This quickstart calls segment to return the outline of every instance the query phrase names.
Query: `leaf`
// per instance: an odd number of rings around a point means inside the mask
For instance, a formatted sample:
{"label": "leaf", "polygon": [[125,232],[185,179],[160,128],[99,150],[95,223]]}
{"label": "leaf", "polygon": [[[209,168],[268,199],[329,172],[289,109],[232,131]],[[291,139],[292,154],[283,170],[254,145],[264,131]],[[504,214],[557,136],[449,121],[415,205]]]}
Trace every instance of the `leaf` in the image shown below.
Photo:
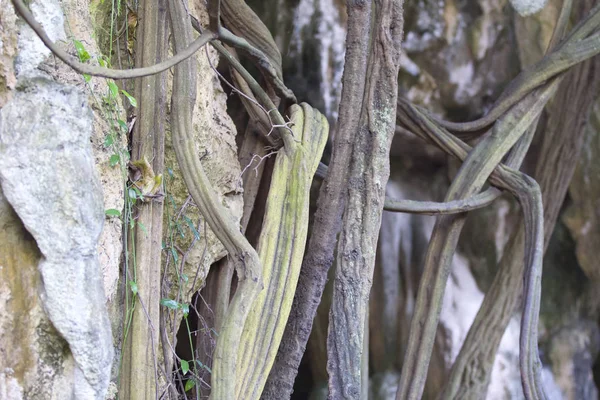
{"label": "leaf", "polygon": [[181,362],[181,366],[182,374],[184,375],[188,373],[189,371],[189,363],[185,360],[182,359]]}
{"label": "leaf", "polygon": [[190,229],[193,233],[196,240],[199,240],[200,238],[199,232],[197,230],[190,218],[184,215],[183,217]]}
{"label": "leaf", "polygon": [[181,279],[185,282],[187,283],[189,279],[187,275],[185,274],[181,274]]}
{"label": "leaf", "polygon": [[117,122],[119,125],[123,130],[123,131],[127,132],[128,131],[128,127],[126,123],[123,120],[119,119],[118,118]]}
{"label": "leaf", "polygon": [[188,379],[186,383],[184,389],[186,392],[193,388],[195,385],[195,381],[192,379]]}
{"label": "leaf", "polygon": [[120,217],[122,212],[116,209],[108,209],[106,210],[105,211],[105,215],[108,216],[113,216]]}
{"label": "leaf", "polygon": [[126,91],[125,90],[121,90],[121,92],[128,100],[131,106],[135,108],[136,106],[137,108],[137,100],[130,94]]}
{"label": "leaf", "polygon": [[136,191],[132,188],[131,187],[128,191],[129,198],[132,200],[136,200],[137,199],[137,195]]}
{"label": "leaf", "polygon": [[170,309],[175,310],[179,309],[179,303],[176,301],[171,299],[165,298],[164,298],[160,300],[160,304]]}
{"label": "leaf", "polygon": [[104,142],[104,147],[110,147],[114,142],[114,137],[111,133],[110,135],[107,135]]}
{"label": "leaf", "polygon": [[83,74],[84,79],[86,83],[89,83],[91,80],[91,76],[87,74]]}
{"label": "leaf", "polygon": [[77,40],[74,40],[74,45],[77,52],[79,58],[81,62],[85,62],[89,60],[90,56],[81,42]]}
{"label": "leaf", "polygon": [[110,156],[109,163],[112,168],[113,167],[117,165],[119,163],[120,159],[119,155],[118,154],[114,154]]}
{"label": "leaf", "polygon": [[139,222],[137,222],[141,230],[147,235],[148,235],[148,232],[144,224],[143,223],[138,221]]}
{"label": "leaf", "polygon": [[133,294],[137,295],[138,291],[138,287],[136,282],[135,281],[131,281],[129,282],[130,288]]}
{"label": "leaf", "polygon": [[170,247],[170,250],[172,255],[175,262],[176,264],[178,261],[178,255],[175,249],[173,248],[175,247]]}
{"label": "leaf", "polygon": [[189,314],[189,305],[187,304],[180,304],[180,307],[183,312],[183,315],[185,319]]}
{"label": "leaf", "polygon": [[196,360],[196,362],[200,368],[207,370],[209,373],[213,373],[212,372],[211,368],[201,362],[202,361]]}
{"label": "leaf", "polygon": [[117,98],[118,96],[119,91],[118,87],[115,83],[115,82],[111,80],[107,82],[109,88],[112,96],[113,98]]}

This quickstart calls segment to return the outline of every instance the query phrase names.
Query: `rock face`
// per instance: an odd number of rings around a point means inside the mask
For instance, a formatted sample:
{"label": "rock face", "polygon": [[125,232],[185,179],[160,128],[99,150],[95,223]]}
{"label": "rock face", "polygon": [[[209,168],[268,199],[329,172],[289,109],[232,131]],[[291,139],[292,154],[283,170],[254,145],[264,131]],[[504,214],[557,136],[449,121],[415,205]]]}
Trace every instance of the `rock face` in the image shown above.
{"label": "rock face", "polygon": [[[115,168],[103,170],[99,177],[96,165],[98,159],[109,160],[102,155],[106,124],[99,123],[92,112],[83,78],[64,66],[47,68],[46,61],[50,52],[27,26],[17,21],[10,2],[3,0],[0,14],[2,22],[0,62],[15,67],[2,70],[0,116],[0,209],[0,223],[3,227],[0,243],[0,337],[0,398],[13,399],[104,399],[111,375],[114,350],[105,289],[116,289],[116,281],[107,284],[105,277],[118,276],[121,230],[103,232],[105,199],[111,208],[119,208],[118,199],[122,199],[122,184],[106,192],[113,194],[105,196],[100,182],[109,182],[121,173]],[[57,1],[33,1],[29,4],[33,14],[53,40],[66,40],[63,11]],[[99,261],[103,249],[117,254],[113,263]],[[65,2],[69,18],[75,9],[75,2]],[[93,42],[86,41],[89,52],[93,52]],[[91,82],[89,88],[97,90],[97,82]],[[87,24],[87,34],[92,37],[91,25]]]}
{"label": "rock face", "polygon": [[[43,283],[38,290],[44,309],[53,325],[67,343],[75,363],[72,373],[77,383],[70,388],[75,398],[100,398],[104,396],[109,383],[113,352],[112,339],[96,248],[104,220],[104,212],[101,188],[95,171],[90,142],[93,118],[84,96],[74,88],[39,78],[23,80],[11,102],[2,109],[0,116],[0,181],[4,195],[34,240],[41,254],[38,269]],[[22,295],[11,291],[10,297]]]}

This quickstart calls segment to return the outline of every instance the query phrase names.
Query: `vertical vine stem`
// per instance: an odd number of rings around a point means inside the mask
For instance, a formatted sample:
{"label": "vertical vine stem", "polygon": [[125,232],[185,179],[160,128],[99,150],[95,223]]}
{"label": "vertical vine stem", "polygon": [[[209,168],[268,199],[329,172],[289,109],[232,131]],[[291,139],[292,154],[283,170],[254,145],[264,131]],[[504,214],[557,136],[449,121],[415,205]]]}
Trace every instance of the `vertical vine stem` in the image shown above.
{"label": "vertical vine stem", "polygon": [[[178,162],[185,182],[191,195],[210,227],[225,247],[235,264],[239,280],[237,291],[231,302],[217,341],[212,372],[212,389],[211,398],[221,400],[234,399],[237,363],[237,351],[243,328],[250,306],[262,288],[261,266],[257,253],[244,237],[239,228],[218,199],[200,163],[195,144],[193,140],[191,119],[196,97],[196,73],[194,60],[189,59],[175,66],[173,82],[171,121],[173,144]],[[192,40],[191,25],[181,22],[189,19],[182,1],[169,1],[169,8],[172,24],[173,39],[176,51],[186,47]]]}

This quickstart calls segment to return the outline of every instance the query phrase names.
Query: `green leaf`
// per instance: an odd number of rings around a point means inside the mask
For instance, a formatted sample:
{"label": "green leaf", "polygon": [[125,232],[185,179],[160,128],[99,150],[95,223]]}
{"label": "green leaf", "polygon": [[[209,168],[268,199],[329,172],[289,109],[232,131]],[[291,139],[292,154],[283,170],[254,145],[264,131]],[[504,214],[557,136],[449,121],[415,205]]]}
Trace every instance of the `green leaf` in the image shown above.
{"label": "green leaf", "polygon": [[213,373],[212,372],[211,368],[201,362],[202,361],[196,360],[196,362],[200,368],[207,370],[209,373]]}
{"label": "green leaf", "polygon": [[175,249],[173,248],[175,247],[170,247],[170,250],[174,260],[177,264],[178,261],[178,255]]}
{"label": "green leaf", "polygon": [[109,209],[105,210],[105,215],[108,216],[114,216],[119,217],[121,216],[121,212],[119,210],[115,209]]}
{"label": "green leaf", "polygon": [[138,221],[139,222],[137,222],[141,230],[147,235],[148,235],[148,232],[144,224],[143,223]]}
{"label": "green leaf", "polygon": [[193,233],[196,240],[199,240],[200,238],[199,232],[197,230],[190,218],[184,215],[183,217],[190,229]]}
{"label": "green leaf", "polygon": [[181,279],[185,282],[187,283],[189,279],[187,275],[185,274],[181,274]]}
{"label": "green leaf", "polygon": [[89,83],[91,80],[91,76],[87,74],[83,74],[84,79],[86,83]]}
{"label": "green leaf", "polygon": [[195,381],[193,379],[189,379],[188,381],[187,379],[184,389],[186,392],[192,389],[195,385]]}
{"label": "green leaf", "polygon": [[112,154],[109,160],[109,165],[112,167],[116,166],[119,163],[120,159],[119,155],[117,154]]}
{"label": "green leaf", "polygon": [[179,309],[179,305],[180,306],[178,302],[174,300],[166,298],[164,298],[160,300],[160,304],[170,309],[176,310]]}
{"label": "green leaf", "polygon": [[129,198],[132,200],[136,200],[137,199],[137,195],[136,191],[132,188],[131,187],[128,191]]}
{"label": "green leaf", "polygon": [[104,147],[110,147],[114,142],[114,137],[111,133],[110,135],[107,135],[104,142]]}
{"label": "green leaf", "polygon": [[117,98],[118,96],[119,91],[118,87],[115,83],[115,82],[111,80],[107,82],[109,88],[112,96],[113,98]]}
{"label": "green leaf", "polygon": [[138,291],[138,287],[136,282],[134,281],[130,281],[129,283],[131,290],[133,294],[137,295]]}
{"label": "green leaf", "polygon": [[90,56],[81,42],[77,40],[74,40],[74,45],[77,52],[79,58],[81,62],[85,62],[89,60]]}
{"label": "green leaf", "polygon": [[137,100],[125,90],[121,90],[121,92],[128,100],[132,107],[137,107]]}
{"label": "green leaf", "polygon": [[189,314],[189,305],[187,304],[180,304],[180,307],[183,312],[183,315],[185,319]]}
{"label": "green leaf", "polygon": [[189,363],[185,360],[182,359],[181,362],[181,367],[183,376],[189,372]]}
{"label": "green leaf", "polygon": [[176,228],[179,234],[182,238],[185,238],[185,232],[184,232],[182,227],[180,223],[176,222],[175,225]]}
{"label": "green leaf", "polygon": [[118,118],[117,122],[122,129],[126,132],[128,131],[128,127],[126,123],[123,120],[119,119]]}

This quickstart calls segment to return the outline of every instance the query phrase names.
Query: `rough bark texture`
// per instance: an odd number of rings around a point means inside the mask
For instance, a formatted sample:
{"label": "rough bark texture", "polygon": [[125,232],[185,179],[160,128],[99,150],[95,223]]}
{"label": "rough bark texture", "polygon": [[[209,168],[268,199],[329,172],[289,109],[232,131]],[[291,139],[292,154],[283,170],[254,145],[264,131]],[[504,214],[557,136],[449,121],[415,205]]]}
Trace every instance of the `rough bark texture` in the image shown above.
{"label": "rough bark texture", "polygon": [[[124,398],[133,399],[152,399],[158,395],[158,368],[161,285],[161,261],[163,226],[163,201],[151,201],[138,204],[135,226],[129,233],[131,246],[128,250],[131,256],[127,273],[127,281],[136,281],[138,289],[137,297],[125,307],[134,307],[131,325],[124,343],[122,370],[119,395]],[[164,169],[164,147],[165,131],[164,126],[166,107],[166,73],[141,78],[136,83],[135,96],[139,103],[137,119],[132,138],[132,161],[145,160],[150,163],[156,175],[162,174]],[[137,32],[136,66],[149,66],[157,63],[166,58],[168,28],[166,2],[145,1],[140,3],[139,14],[141,23]]]}
{"label": "rough bark texture", "polygon": [[371,27],[370,54],[368,62],[364,95],[358,134],[354,142],[348,188],[349,193],[339,241],[333,299],[329,318],[328,351],[329,399],[359,399],[362,391],[361,364],[363,340],[369,295],[371,287],[386,184],[389,177],[389,152],[395,129],[398,74],[401,41],[403,32],[403,1],[375,1],[373,7],[373,21]]}
{"label": "rough bark texture", "polygon": [[334,151],[330,165],[328,175],[322,185],[311,235],[303,263],[291,312],[273,368],[263,393],[263,399],[277,399],[288,398],[293,390],[293,384],[311,331],[313,320],[323,292],[327,277],[327,273],[333,261],[333,252],[346,196],[345,189],[354,139],[358,132],[360,113],[364,89],[364,77],[366,72],[371,12],[371,1],[353,1],[348,4],[348,33],[346,43],[346,63],[344,69],[342,99],[340,106],[338,125],[334,137]]}

